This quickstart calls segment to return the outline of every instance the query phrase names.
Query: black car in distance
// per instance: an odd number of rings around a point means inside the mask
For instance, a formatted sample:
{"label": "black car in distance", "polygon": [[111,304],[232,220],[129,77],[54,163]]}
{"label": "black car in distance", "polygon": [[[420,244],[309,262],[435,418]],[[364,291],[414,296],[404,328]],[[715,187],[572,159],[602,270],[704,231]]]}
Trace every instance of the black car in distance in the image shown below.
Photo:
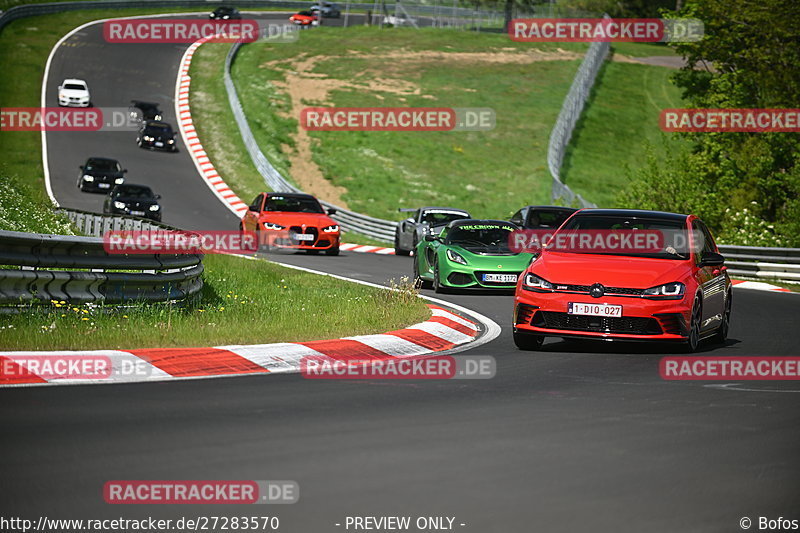
{"label": "black car in distance", "polygon": [[510,222],[514,223],[524,229],[530,229],[553,230],[558,229],[565,220],[578,210],[570,207],[543,205],[530,205],[524,207],[518,211],[510,218]]}
{"label": "black car in distance", "polygon": [[80,166],[80,171],[77,183],[78,188],[83,192],[100,192],[107,193],[115,186],[124,183],[124,175],[128,169],[122,169],[120,163],[115,159],[99,157],[89,157],[85,164]]}
{"label": "black car in distance", "polygon": [[170,124],[159,121],[145,121],[141,126],[137,135],[137,143],[140,148],[147,148],[152,150],[177,151],[177,147],[175,143],[175,134]]}
{"label": "black car in distance", "polygon": [[240,13],[236,7],[230,6],[220,6],[208,15],[210,20],[239,20],[242,18]]}
{"label": "black car in distance", "polygon": [[161,121],[163,118],[163,113],[160,109],[158,103],[141,101],[132,99],[130,107],[130,113],[131,117],[139,122],[154,121]]}
{"label": "black car in distance", "polygon": [[154,194],[148,186],[133,184],[123,184],[115,187],[108,195],[105,201],[103,210],[104,214],[121,215],[129,215],[147,218],[157,221],[161,221],[161,207],[158,201],[162,196]]}

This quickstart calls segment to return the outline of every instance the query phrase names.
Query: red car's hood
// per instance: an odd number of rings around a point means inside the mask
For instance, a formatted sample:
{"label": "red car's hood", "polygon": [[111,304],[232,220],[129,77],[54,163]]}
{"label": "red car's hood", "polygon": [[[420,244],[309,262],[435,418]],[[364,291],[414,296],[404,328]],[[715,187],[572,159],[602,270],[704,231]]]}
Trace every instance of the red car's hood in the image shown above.
{"label": "red car's hood", "polygon": [[610,287],[638,288],[643,289],[670,282],[683,281],[690,273],[689,261],[591,254],[545,252],[532,264],[531,271],[535,274],[552,283],[561,284],[590,285],[597,282]]}
{"label": "red car's hood", "polygon": [[262,212],[258,219],[263,222],[266,221],[286,226],[300,226],[304,225],[323,228],[328,226],[338,224],[325,214],[288,212]]}

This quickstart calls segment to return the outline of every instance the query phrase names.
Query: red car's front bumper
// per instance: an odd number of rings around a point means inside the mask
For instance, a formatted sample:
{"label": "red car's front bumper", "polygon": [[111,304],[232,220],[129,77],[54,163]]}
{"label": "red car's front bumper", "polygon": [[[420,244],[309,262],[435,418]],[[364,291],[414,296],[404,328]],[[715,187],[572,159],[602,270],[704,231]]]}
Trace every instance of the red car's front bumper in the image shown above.
{"label": "red car's front bumper", "polygon": [[300,241],[292,237],[290,233],[283,231],[278,231],[266,233],[262,231],[260,238],[260,246],[266,247],[270,249],[318,250],[324,251],[331,249],[338,248],[340,244],[340,232],[327,233],[320,230],[313,240]]}
{"label": "red car's front bumper", "polygon": [[[514,328],[518,331],[547,336],[648,341],[682,341],[687,338],[691,309],[691,299],[671,300],[652,300],[639,297],[606,296],[596,299],[588,295],[553,292],[535,292],[519,289],[515,297]],[[569,302],[593,304],[603,303],[622,306],[622,316],[612,318],[567,314]]]}

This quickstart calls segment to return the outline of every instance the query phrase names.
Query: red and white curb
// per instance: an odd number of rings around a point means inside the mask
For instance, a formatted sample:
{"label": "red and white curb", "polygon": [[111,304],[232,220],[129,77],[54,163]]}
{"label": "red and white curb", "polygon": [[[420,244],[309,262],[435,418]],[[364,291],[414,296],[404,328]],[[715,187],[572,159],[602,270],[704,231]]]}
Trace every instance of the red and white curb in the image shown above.
{"label": "red and white curb", "polygon": [[[242,375],[300,372],[302,358],[313,357],[324,360],[359,363],[399,358],[427,356],[450,351],[477,340],[481,332],[475,322],[437,305],[429,305],[432,317],[426,321],[403,329],[380,334],[356,336],[332,340],[254,345],[237,345],[206,348],[166,348],[123,350],[67,351],[36,351],[0,352],[0,387],[48,385],[89,384],[146,382]],[[60,358],[103,358],[109,362],[111,369],[102,377],[81,379],[67,376],[40,375],[46,359],[51,363]]]}
{"label": "red and white curb", "polygon": [[223,204],[239,217],[243,216],[248,207],[230,188],[215,169],[203,147],[198,137],[191,115],[189,97],[191,80],[189,72],[193,55],[202,44],[214,38],[214,36],[209,36],[196,41],[187,48],[180,62],[175,91],[175,105],[179,128],[185,145],[199,173],[206,183]]}
{"label": "red and white curb", "polygon": [[395,251],[394,248],[380,247],[376,246],[352,244],[346,243],[342,243],[340,246],[340,250],[364,253],[373,253],[381,255],[395,255]]}
{"label": "red and white curb", "polygon": [[773,285],[765,282],[754,281],[750,280],[732,280],[732,283],[735,287],[740,288],[775,292],[792,293],[790,289]]}

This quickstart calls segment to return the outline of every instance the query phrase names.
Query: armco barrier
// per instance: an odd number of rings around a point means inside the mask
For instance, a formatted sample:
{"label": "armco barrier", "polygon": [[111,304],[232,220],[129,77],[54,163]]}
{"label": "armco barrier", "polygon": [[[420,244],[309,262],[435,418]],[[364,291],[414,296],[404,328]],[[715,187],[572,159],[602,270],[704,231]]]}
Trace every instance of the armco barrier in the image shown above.
{"label": "armco barrier", "polygon": [[129,231],[146,231],[169,230],[177,231],[177,228],[158,222],[143,218],[131,216],[109,215],[100,214],[68,208],[58,208],[57,212],[64,214],[83,235],[95,237],[100,237],[105,233],[109,231],[120,231],[124,230]]}
{"label": "armco barrier", "polygon": [[586,200],[580,195],[575,193],[565,184],[561,181],[560,172],[564,157],[575,127],[580,117],[586,102],[590,94],[597,75],[610,49],[610,42],[593,42],[590,47],[574,79],[568,94],[564,101],[556,123],[551,132],[548,147],[547,162],[552,178],[552,198],[554,202],[560,201],[569,205],[576,204],[580,207],[598,207]]}
{"label": "armco barrier", "polygon": [[[259,147],[249,126],[231,76],[231,68],[236,55],[241,47],[242,43],[236,43],[231,47],[225,61],[224,82],[232,111],[247,150],[254,164],[271,190],[279,192],[302,192],[282,176],[278,170],[273,167]],[[337,210],[336,214],[332,216],[341,226],[344,231],[353,231],[383,242],[393,242],[396,228],[398,222],[379,219],[347,210],[330,203],[321,201],[326,208],[333,208]]]}
{"label": "armco barrier", "polygon": [[183,300],[199,293],[202,288],[202,256],[193,254],[148,254],[118,255],[106,253],[101,238],[37,234],[8,231],[0,231],[0,272],[0,303],[3,311],[14,310],[16,305],[26,305],[40,301],[58,300],[73,303],[97,303],[118,304],[139,301],[158,302]]}
{"label": "armco barrier", "polygon": [[725,263],[728,268],[729,274],[735,277],[741,277],[792,282],[800,282],[800,249],[794,248],[760,247],[754,247],[727,245],[718,245],[719,249],[726,259]]}

